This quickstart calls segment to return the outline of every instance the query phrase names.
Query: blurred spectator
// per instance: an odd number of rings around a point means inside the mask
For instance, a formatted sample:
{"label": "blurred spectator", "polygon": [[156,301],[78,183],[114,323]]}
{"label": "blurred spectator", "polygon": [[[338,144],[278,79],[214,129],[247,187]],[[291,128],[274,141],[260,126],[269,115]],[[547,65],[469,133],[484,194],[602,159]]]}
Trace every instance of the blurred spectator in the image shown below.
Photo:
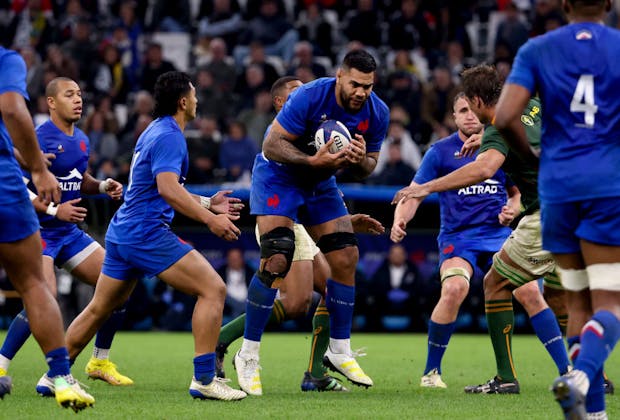
{"label": "blurred spectator", "polygon": [[98,67],[93,82],[93,87],[98,95],[104,94],[110,96],[114,104],[125,104],[127,100],[127,96],[130,90],[129,80],[126,71],[121,62],[119,52],[116,46],[112,44],[105,44],[102,49],[102,55],[103,61]]}
{"label": "blurred spectator", "polygon": [[291,64],[289,71],[289,75],[295,75],[295,70],[299,67],[306,67],[310,69],[312,74],[317,78],[326,77],[328,69],[322,64],[316,61],[314,57],[313,48],[312,43],[305,41],[300,41],[295,46],[295,56]]}
{"label": "blurred spectator", "polygon": [[258,149],[254,141],[247,135],[245,126],[240,121],[233,121],[229,126],[228,135],[223,138],[220,150],[220,167],[226,171],[226,181],[237,181],[245,173],[249,174],[253,165],[254,159],[258,151]]}
{"label": "blurred spectator", "polygon": [[304,84],[312,81],[316,79],[317,78],[310,67],[304,66],[300,66],[295,69],[295,70],[293,75],[300,80]]}
{"label": "blurred spectator", "polygon": [[407,259],[407,252],[401,244],[395,244],[390,247],[387,257],[375,273],[370,282],[371,310],[375,321],[380,321],[383,316],[390,315],[410,316],[420,311],[417,301],[418,295],[422,295],[424,291],[420,286],[421,281],[417,266]]}
{"label": "blurred spectator", "polygon": [[54,41],[54,28],[55,24],[51,0],[15,0],[11,2],[12,18],[11,25],[9,25],[6,37],[13,42],[7,44],[17,49],[28,46],[34,47],[39,54],[44,54],[49,43]]}
{"label": "blurred spectator", "polygon": [[264,46],[266,54],[278,56],[288,65],[291,61],[293,57],[293,49],[295,44],[299,39],[297,31],[286,18],[278,4],[275,0],[262,0],[259,9],[259,14],[248,22],[245,29],[241,34],[239,38],[239,43],[232,52],[236,63],[239,68],[243,63],[244,58],[248,55],[249,45],[254,41],[258,41]]}
{"label": "blurred spectator", "polygon": [[93,166],[97,168],[100,160],[105,159],[114,159],[117,157],[119,146],[116,134],[118,130],[118,123],[109,105],[110,99],[106,97],[100,99],[91,112],[88,113],[85,119],[83,129],[88,136],[90,141],[90,148],[91,152],[90,157]]}
{"label": "blurred spectator", "polygon": [[451,41],[447,43],[446,64],[450,71],[453,81],[456,85],[460,83],[460,76],[462,72],[465,68],[464,55],[463,47],[460,42],[456,41]]}
{"label": "blurred spectator", "polygon": [[[399,153],[402,161],[415,172],[419,169],[422,158],[422,154],[418,145],[412,138],[411,134],[405,127],[401,121],[395,120],[391,120],[388,129],[388,134],[382,145],[375,172],[381,172],[390,160],[389,145],[394,144],[399,146]],[[412,177],[408,177],[410,182]],[[401,178],[401,185],[403,183]]]}
{"label": "blurred spectator", "polygon": [[392,141],[382,148],[385,153],[386,157],[380,171],[375,169],[373,176],[369,179],[369,183],[380,185],[392,185],[403,186],[405,180],[412,180],[416,172],[413,167],[412,167],[403,161],[403,155],[400,141]]}
{"label": "blurred spectator", "polygon": [[90,89],[92,86],[92,82],[99,58],[97,53],[97,49],[93,47],[94,40],[93,33],[93,28],[88,20],[82,18],[77,21],[71,34],[71,38],[65,41],[61,46],[62,51],[78,63],[79,71],[79,80],[85,82],[85,86]]}
{"label": "blurred spectator", "polygon": [[[537,36],[546,33],[549,29],[547,20],[551,20],[561,24],[567,23],[563,16],[561,5],[559,0],[535,0],[534,15],[530,36]],[[554,24],[551,26],[555,26],[555,22]]]}
{"label": "blurred spectator", "polygon": [[267,128],[271,123],[275,117],[275,113],[273,110],[271,94],[268,90],[258,91],[254,98],[254,106],[253,108],[242,110],[237,119],[244,124],[247,130],[249,137],[255,142],[257,149],[261,148],[265,132]]}
{"label": "blurred spectator", "polygon": [[383,21],[383,15],[374,7],[373,0],[357,0],[357,4],[356,9],[353,9],[346,13],[342,21],[343,32],[349,41],[358,41],[366,45],[378,48],[381,44],[381,25]]}
{"label": "blurred spectator", "polygon": [[217,89],[213,74],[208,70],[203,68],[198,70],[196,77],[196,96],[198,101],[197,108],[197,113],[200,115],[216,115],[220,119],[224,119],[231,114],[228,110],[231,108],[232,104],[228,101],[224,101]]}
{"label": "blurred spectator", "polygon": [[244,23],[237,0],[202,0],[198,17],[199,21],[198,31],[198,35],[208,39],[219,38],[225,41],[228,50],[232,50],[236,44],[238,35],[243,29]]}
{"label": "blurred spectator", "polygon": [[304,2],[305,9],[300,11],[295,25],[298,31],[300,40],[311,42],[319,54],[334,59],[334,53],[333,48],[341,43],[338,35],[338,31],[335,29],[339,27],[337,12],[324,8],[316,2]]}
{"label": "blurred spectator", "polygon": [[150,117],[154,108],[154,100],[151,94],[148,91],[143,90],[136,92],[133,96],[133,102],[128,114],[127,121],[118,134],[121,139],[129,133],[133,137],[133,132],[137,124],[139,117],[144,115],[145,116]]}
{"label": "blurred spectator", "polygon": [[137,5],[135,1],[131,0],[123,0],[119,7],[119,18],[115,23],[112,29],[112,42],[119,48],[123,65],[127,70],[129,81],[133,91],[139,89],[141,59],[139,51],[139,42],[143,33],[143,28],[137,16]]}
{"label": "blurred spectator", "polygon": [[[418,134],[421,127],[421,121],[420,116],[421,112],[422,92],[422,86],[418,79],[413,74],[400,70],[389,75],[388,80],[388,88],[383,96],[384,99],[389,106],[399,105],[408,111],[410,116],[407,125],[408,130]],[[422,139],[417,139],[418,143]]]}
{"label": "blurred spectator", "polygon": [[79,80],[79,74],[78,67],[75,61],[61,50],[57,44],[50,44],[47,48],[46,59],[44,62],[44,69],[52,71],[58,76],[62,76],[70,78],[74,80]]}
{"label": "blurred spectator", "polygon": [[119,171],[118,181],[126,184],[128,181],[128,177],[130,168],[130,164],[134,148],[138,138],[153,120],[152,116],[142,114],[138,116],[133,132],[125,134],[121,140],[119,146],[119,152],[116,161],[118,165]]}
{"label": "blurred spectator", "polygon": [[236,78],[236,70],[234,65],[234,61],[227,53],[227,47],[225,42],[220,38],[213,38],[209,44],[209,60],[204,64],[204,68],[211,72],[214,79],[216,89],[221,93],[230,94],[234,89]]}
{"label": "blurred spectator", "polygon": [[176,70],[175,66],[170,62],[163,59],[162,45],[152,41],[147,47],[144,64],[141,77],[141,88],[148,91],[152,94],[155,83],[160,75],[170,71]]}
{"label": "blurred spectator", "polygon": [[100,161],[100,162],[97,170],[95,174],[95,179],[104,179],[111,178],[115,179],[118,175],[118,169],[116,164],[114,160],[110,159],[104,159]]}
{"label": "blurred spectator", "polygon": [[444,66],[437,66],[433,71],[433,75],[432,80],[425,88],[422,101],[422,116],[423,120],[427,126],[423,131],[423,141],[426,139],[425,143],[432,137],[442,130],[441,124],[445,117],[452,114],[452,106],[453,100],[457,92],[457,89],[452,79],[450,69]]}
{"label": "blurred spectator", "polygon": [[198,136],[194,137],[188,137],[188,149],[190,161],[187,177],[187,182],[191,184],[197,184],[212,183],[220,181],[217,166],[219,162],[219,149],[222,138],[217,121],[213,116],[207,116],[198,119],[196,122],[198,129]]}
{"label": "blurred spectator", "polygon": [[527,26],[524,22],[525,19],[514,2],[510,2],[504,11],[504,19],[499,25],[496,36],[496,43],[503,43],[509,47],[512,56],[514,57],[520,46],[524,44],[529,39],[529,30]]}
{"label": "blurred spectator", "polygon": [[224,315],[234,318],[246,312],[245,308],[248,288],[255,271],[245,262],[242,249],[237,248],[232,248],[227,252],[226,259],[226,263],[218,270],[218,274],[222,277],[226,285],[226,297],[224,311]]}
{"label": "blurred spectator", "polygon": [[396,12],[390,17],[388,35],[389,44],[392,49],[413,50],[417,48],[422,48],[426,52],[433,46],[435,35],[429,23],[433,18],[429,13],[420,8],[421,0],[402,0],[400,10]]}
{"label": "blurred spectator", "polygon": [[56,41],[59,43],[63,43],[73,37],[73,33],[78,22],[88,18],[86,11],[82,7],[80,0],[67,0],[66,3],[64,12],[60,16],[57,24],[55,28],[57,35]]}
{"label": "blurred spectator", "polygon": [[[172,32],[187,32],[191,29],[190,25],[191,19],[189,0],[177,0],[173,1],[167,0],[155,0],[151,10],[150,22],[146,22],[149,30],[153,31]],[[149,1],[149,5],[153,2]]]}
{"label": "blurred spectator", "polygon": [[44,71],[43,65],[39,54],[31,47],[25,47],[20,49],[20,53],[25,62],[27,69],[26,84],[27,82],[27,91],[31,101],[29,104],[32,112],[34,106],[33,102],[37,96],[44,94],[45,86],[43,83]]}
{"label": "blurred spectator", "polygon": [[241,110],[253,107],[254,101],[254,96],[261,91],[268,90],[270,85],[266,82],[265,74],[261,65],[257,64],[250,64],[239,77],[235,88],[235,92],[239,99],[237,106],[239,110]]}

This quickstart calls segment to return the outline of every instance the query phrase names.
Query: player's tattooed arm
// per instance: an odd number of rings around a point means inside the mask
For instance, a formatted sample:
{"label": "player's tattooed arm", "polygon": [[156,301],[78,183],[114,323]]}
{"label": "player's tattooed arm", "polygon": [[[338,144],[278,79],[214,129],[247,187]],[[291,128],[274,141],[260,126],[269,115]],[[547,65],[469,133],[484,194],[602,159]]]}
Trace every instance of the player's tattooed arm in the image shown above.
{"label": "player's tattooed arm", "polygon": [[325,169],[336,169],[342,167],[346,159],[344,150],[337,153],[330,153],[329,148],[333,143],[333,139],[320,148],[315,155],[311,156],[303,152],[293,145],[293,142],[297,140],[298,136],[292,134],[287,131],[278,123],[276,118],[263,143],[262,151],[266,158],[277,162],[289,164],[308,166]]}

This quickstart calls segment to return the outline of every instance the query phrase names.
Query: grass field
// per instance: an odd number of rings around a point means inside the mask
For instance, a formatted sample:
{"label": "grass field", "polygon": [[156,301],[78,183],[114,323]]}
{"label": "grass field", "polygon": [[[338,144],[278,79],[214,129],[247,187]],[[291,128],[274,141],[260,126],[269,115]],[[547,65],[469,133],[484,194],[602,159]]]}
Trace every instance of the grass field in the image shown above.
{"label": "grass field", "polygon": [[[468,395],[463,392],[463,386],[485,381],[495,373],[490,342],[486,336],[455,334],[444,359],[443,378],[449,388],[445,390],[423,390],[418,386],[425,359],[425,335],[355,334],[352,347],[365,347],[368,355],[360,360],[360,364],[375,381],[375,386],[369,389],[353,388],[350,393],[301,393],[299,385],[306,364],[310,334],[267,334],[263,341],[261,362],[264,396],[247,398],[235,403],[193,400],[187,392],[192,371],[192,339],[190,333],[118,333],[112,350],[112,358],[119,366],[119,370],[133,378],[136,384],[126,388],[113,387],[101,382],[86,381],[82,370],[90,353],[90,346],[77,361],[74,370],[76,377],[87,384],[97,400],[94,408],[77,414],[80,418],[149,419],[235,418],[346,419],[368,418],[413,419],[558,419],[563,417],[548,388],[556,373],[551,360],[534,336],[518,335],[514,337],[514,352],[522,393],[518,395]],[[13,393],[0,402],[0,419],[45,418],[75,418],[73,412],[58,408],[53,400],[38,397],[33,388],[45,368],[44,361],[34,340],[30,339],[14,361],[10,370],[14,380]],[[607,363],[607,373],[620,386],[620,352],[616,351]],[[620,417],[620,394],[608,398],[608,418]],[[236,375],[229,361],[239,345],[232,345],[226,363],[227,373],[236,387]],[[5,332],[0,332],[0,339],[4,338]]]}

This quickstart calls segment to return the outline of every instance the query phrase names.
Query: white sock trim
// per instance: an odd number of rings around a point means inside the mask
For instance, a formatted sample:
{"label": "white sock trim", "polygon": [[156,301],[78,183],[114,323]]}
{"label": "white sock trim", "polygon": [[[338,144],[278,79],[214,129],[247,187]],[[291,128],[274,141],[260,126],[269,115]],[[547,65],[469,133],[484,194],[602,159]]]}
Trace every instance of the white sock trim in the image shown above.
{"label": "white sock trim", "polygon": [[6,371],[8,371],[8,370],[11,360],[4,356],[5,355],[0,354],[0,368],[2,368]]}
{"label": "white sock trim", "polygon": [[93,357],[98,358],[96,359],[104,360],[109,358],[109,355],[110,349],[105,349],[99,348],[95,346],[93,349]]}

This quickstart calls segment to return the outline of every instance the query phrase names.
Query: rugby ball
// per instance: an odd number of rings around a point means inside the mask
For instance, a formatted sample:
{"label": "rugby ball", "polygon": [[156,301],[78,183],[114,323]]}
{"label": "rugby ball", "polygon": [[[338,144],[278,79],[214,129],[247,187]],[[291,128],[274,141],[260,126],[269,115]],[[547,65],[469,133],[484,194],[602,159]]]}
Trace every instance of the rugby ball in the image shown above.
{"label": "rugby ball", "polygon": [[330,153],[336,153],[346,148],[351,142],[352,138],[350,133],[344,124],[336,120],[327,120],[320,125],[315,134],[315,146],[317,150],[332,139],[335,139],[329,149]]}

